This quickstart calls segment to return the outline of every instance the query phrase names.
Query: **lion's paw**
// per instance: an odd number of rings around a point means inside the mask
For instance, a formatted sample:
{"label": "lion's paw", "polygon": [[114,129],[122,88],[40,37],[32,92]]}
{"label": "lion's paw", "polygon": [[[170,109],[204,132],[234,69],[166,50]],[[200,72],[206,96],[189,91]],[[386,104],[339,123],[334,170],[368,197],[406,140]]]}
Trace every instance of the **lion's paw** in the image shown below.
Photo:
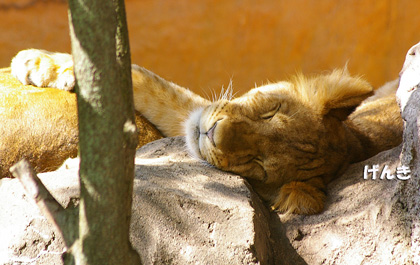
{"label": "lion's paw", "polygon": [[277,197],[274,202],[272,209],[280,212],[288,214],[292,213],[299,214],[315,214],[320,212],[323,210],[326,197],[325,193],[319,189],[304,182],[293,181],[295,182],[288,183],[282,186]]}
{"label": "lion's paw", "polygon": [[72,90],[75,85],[75,79],[73,71],[73,64],[71,56],[69,54],[57,53],[53,53],[41,50],[31,49],[19,52],[13,59],[11,63],[11,67],[12,75],[16,77],[23,85],[33,85],[39,87],[50,87],[68,91]]}

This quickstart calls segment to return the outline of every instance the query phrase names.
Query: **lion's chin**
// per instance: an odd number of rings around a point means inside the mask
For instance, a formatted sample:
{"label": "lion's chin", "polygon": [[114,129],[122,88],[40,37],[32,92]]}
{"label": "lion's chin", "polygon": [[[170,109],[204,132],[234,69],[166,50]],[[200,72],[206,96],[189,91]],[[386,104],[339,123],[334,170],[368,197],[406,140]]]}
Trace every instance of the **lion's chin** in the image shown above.
{"label": "lion's chin", "polygon": [[200,145],[199,141],[200,135],[200,119],[204,108],[199,108],[192,112],[187,119],[184,124],[186,139],[186,143],[188,150],[192,156],[198,159],[203,160],[203,158],[200,151],[199,145]]}

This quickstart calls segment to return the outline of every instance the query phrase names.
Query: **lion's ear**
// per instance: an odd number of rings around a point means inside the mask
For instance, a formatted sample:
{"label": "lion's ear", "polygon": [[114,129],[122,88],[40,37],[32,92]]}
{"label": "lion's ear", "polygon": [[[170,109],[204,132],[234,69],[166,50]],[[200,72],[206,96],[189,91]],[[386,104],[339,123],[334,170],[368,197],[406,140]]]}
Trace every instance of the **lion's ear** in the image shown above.
{"label": "lion's ear", "polygon": [[373,88],[368,82],[359,77],[354,77],[350,76],[346,68],[335,70],[329,74],[306,79],[306,85],[300,82],[299,86],[305,86],[304,92],[301,88],[299,89],[301,93],[306,93],[306,99],[311,106],[316,108],[321,115],[332,115],[344,121],[350,113],[365,99],[373,94]]}

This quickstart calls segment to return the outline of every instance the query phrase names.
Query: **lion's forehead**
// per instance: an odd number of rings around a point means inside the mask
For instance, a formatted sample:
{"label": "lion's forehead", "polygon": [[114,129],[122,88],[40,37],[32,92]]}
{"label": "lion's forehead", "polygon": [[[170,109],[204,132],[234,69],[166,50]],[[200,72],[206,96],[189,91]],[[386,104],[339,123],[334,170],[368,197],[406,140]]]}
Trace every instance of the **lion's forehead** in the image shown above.
{"label": "lion's forehead", "polygon": [[292,91],[292,85],[290,82],[282,81],[283,82],[272,83],[257,87],[251,90],[247,93],[244,95],[251,95],[258,92],[263,93],[286,93]]}

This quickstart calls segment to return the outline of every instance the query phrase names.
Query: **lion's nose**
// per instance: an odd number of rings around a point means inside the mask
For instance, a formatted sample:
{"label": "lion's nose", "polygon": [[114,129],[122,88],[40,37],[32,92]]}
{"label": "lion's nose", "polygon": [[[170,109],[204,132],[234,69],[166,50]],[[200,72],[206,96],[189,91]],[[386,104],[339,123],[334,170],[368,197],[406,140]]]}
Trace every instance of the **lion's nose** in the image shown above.
{"label": "lion's nose", "polygon": [[205,133],[209,139],[210,141],[213,145],[214,146],[216,146],[214,139],[214,132],[218,122],[217,120],[212,127]]}

